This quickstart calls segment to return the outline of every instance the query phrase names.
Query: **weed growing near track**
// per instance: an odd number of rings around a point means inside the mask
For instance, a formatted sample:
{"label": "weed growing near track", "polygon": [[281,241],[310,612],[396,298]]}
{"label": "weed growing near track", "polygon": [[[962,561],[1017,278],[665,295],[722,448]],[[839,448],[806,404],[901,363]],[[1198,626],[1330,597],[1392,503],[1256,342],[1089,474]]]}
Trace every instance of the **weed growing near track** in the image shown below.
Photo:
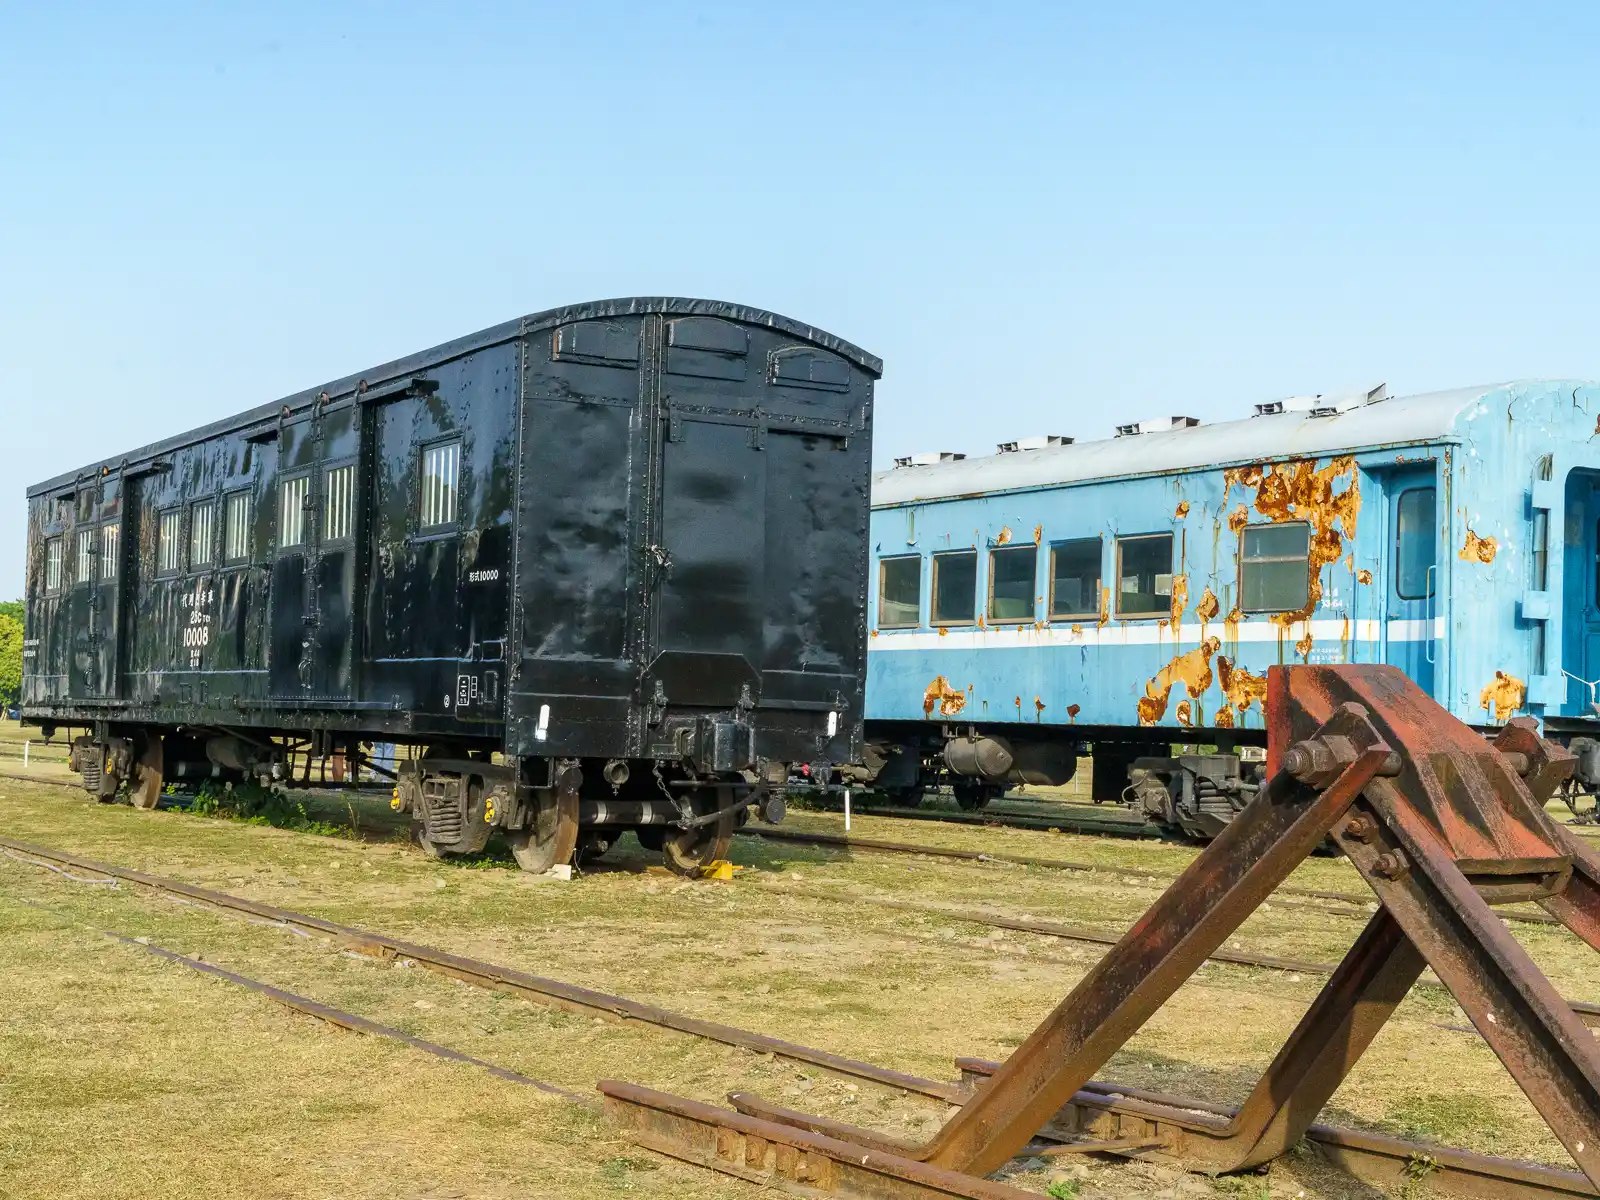
{"label": "weed growing near track", "polygon": [[359,820],[352,806],[350,809],[351,824],[342,825],[314,818],[308,813],[304,799],[294,799],[281,789],[249,784],[227,784],[220,786],[208,783],[202,785],[187,807],[173,809],[196,816],[239,821],[246,823],[333,837],[359,837]]}

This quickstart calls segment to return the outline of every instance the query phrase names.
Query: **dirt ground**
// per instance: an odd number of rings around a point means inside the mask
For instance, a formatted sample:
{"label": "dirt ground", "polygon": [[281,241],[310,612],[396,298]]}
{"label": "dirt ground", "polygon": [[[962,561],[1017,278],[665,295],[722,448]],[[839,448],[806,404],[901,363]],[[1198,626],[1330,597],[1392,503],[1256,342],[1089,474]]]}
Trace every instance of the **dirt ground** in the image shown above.
{"label": "dirt ground", "polygon": [[[342,1032],[103,935],[139,937],[588,1095],[599,1078],[618,1077],[715,1102],[736,1088],[896,1134],[928,1136],[945,1116],[942,1105],[664,1031],[573,1016],[414,970],[353,957],[322,941],[224,916],[131,887],[74,881],[5,856],[0,870],[0,1196],[114,1199],[157,1195],[443,1197],[755,1196],[757,1189],[631,1148],[592,1111],[383,1040]],[[1100,955],[1098,947],[862,902],[887,897],[1122,930],[1195,854],[1188,846],[856,817],[855,834],[1059,858],[1149,873],[1140,877],[830,851],[737,837],[734,882],[690,884],[661,873],[631,838],[570,884],[530,879],[495,854],[470,863],[436,863],[413,849],[380,798],[311,800],[317,817],[344,828],[338,838],[91,801],[74,789],[0,778],[0,833],[372,929],[937,1078],[951,1078],[956,1056],[1005,1057]],[[1323,1120],[1568,1165],[1560,1148],[1446,993],[1419,986],[1333,1101]],[[1102,1078],[1228,1102],[1242,1099],[1320,986],[1319,977],[1216,964],[1206,966],[1102,1072]],[[1143,1163],[1013,1164],[1011,1183],[1060,1196],[1368,1198],[1381,1194],[1325,1168],[1305,1150],[1262,1175],[1214,1181]],[[1240,949],[1336,961],[1361,927],[1349,914],[1275,903],[1252,918],[1231,942]],[[1518,925],[1516,931],[1569,998],[1600,999],[1600,961],[1565,933]],[[1363,891],[1349,864],[1319,857],[1295,874],[1301,886]],[[840,833],[837,813],[797,812],[792,827]]]}

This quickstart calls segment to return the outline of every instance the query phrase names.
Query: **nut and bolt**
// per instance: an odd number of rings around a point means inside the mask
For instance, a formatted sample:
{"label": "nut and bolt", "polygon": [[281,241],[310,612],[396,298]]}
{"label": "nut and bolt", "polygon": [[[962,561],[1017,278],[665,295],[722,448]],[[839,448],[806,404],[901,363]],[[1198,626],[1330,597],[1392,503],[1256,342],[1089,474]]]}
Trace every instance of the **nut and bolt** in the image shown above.
{"label": "nut and bolt", "polygon": [[1399,878],[1408,872],[1409,866],[1403,853],[1399,849],[1378,855],[1374,863],[1374,872],[1385,879],[1394,880]]}
{"label": "nut and bolt", "polygon": [[1296,778],[1307,782],[1338,766],[1330,748],[1322,740],[1308,739],[1293,744],[1285,750],[1282,761],[1282,768]]}
{"label": "nut and bolt", "polygon": [[1348,821],[1344,829],[1345,836],[1362,843],[1368,843],[1375,839],[1378,833],[1378,823],[1372,816],[1364,814],[1357,814]]}

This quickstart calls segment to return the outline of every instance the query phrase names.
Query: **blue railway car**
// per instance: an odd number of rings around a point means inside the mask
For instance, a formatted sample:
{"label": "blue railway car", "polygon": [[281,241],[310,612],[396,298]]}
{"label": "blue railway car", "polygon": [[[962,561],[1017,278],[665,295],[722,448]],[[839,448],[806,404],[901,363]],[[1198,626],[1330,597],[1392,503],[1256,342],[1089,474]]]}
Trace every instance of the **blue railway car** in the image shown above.
{"label": "blue railway car", "polygon": [[994,456],[917,455],[874,477],[867,717],[870,767],[882,788],[909,800],[942,775],[969,808],[1018,783],[1064,784],[1082,752],[1092,755],[1094,798],[1128,802],[1152,819],[1204,836],[1216,833],[1258,787],[1246,747],[1264,745],[1265,669],[1277,663],[1385,662],[1400,667],[1460,719],[1487,729],[1528,713],[1581,754],[1578,786],[1593,791],[1600,776],[1595,680],[1600,679],[1600,383],[1540,380],[1390,399],[1382,388],[1346,397],[1308,397],[1258,405],[1254,417],[1210,424],[1176,416],[1119,427],[1117,437],[1087,442],[1048,437],[1002,445]]}

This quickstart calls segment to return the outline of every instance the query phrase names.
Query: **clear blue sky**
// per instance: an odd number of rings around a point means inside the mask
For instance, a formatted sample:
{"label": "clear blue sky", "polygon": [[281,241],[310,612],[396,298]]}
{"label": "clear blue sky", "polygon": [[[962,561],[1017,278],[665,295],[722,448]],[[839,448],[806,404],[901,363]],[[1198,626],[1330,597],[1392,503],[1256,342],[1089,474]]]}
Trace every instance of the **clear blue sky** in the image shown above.
{"label": "clear blue sky", "polygon": [[21,592],[25,485],[150,440],[528,311],[585,299],[649,292],[745,301],[823,326],[884,357],[876,443],[880,462],[913,449],[992,450],[995,441],[1039,432],[1104,437],[1117,420],[1180,412],[1211,419],[1248,413],[1253,401],[1385,380],[1396,393],[1529,375],[1600,375],[1600,165],[1594,73],[1600,6],[1041,4],[503,4],[25,5],[0,1],[0,394],[7,480],[0,508],[0,597]]}

